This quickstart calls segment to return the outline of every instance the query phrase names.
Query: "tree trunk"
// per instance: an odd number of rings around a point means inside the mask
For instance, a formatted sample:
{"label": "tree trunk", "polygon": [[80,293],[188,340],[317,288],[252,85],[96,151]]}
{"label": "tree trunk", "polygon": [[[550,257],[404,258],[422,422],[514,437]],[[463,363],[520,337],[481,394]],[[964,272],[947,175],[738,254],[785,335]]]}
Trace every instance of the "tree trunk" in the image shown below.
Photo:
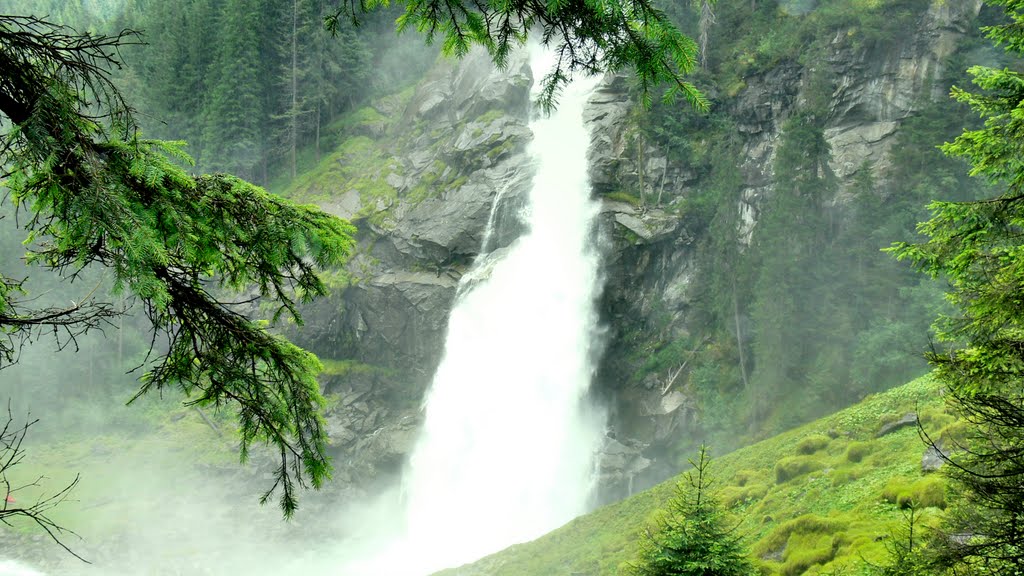
{"label": "tree trunk", "polygon": [[710,28],[716,21],[713,9],[713,0],[702,0],[700,8],[699,27],[699,37],[698,37],[700,65],[702,69],[707,69],[707,50],[709,39],[709,32]]}
{"label": "tree trunk", "polygon": [[296,157],[297,139],[297,126],[298,110],[297,87],[297,22],[298,0],[293,0],[293,14],[291,46],[291,98],[290,121],[290,153],[291,177],[294,181],[297,175]]}

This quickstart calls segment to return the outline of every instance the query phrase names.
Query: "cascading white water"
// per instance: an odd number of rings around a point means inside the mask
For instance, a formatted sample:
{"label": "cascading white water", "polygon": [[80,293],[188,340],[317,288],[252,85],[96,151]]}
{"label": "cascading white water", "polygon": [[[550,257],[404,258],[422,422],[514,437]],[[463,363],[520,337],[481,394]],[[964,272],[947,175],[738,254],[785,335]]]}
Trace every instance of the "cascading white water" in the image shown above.
{"label": "cascading white water", "polygon": [[[592,485],[595,453],[600,444],[604,420],[586,406],[586,396],[593,372],[593,353],[598,321],[595,303],[599,291],[598,258],[593,242],[598,205],[590,197],[586,159],[589,137],[582,120],[583,106],[597,79],[576,80],[563,93],[555,113],[530,122],[534,137],[530,150],[537,166],[524,218],[527,230],[498,260],[482,255],[466,279],[450,317],[444,355],[426,399],[424,424],[403,483],[405,502],[405,535],[388,556],[390,573],[427,574],[444,567],[462,564],[515,543],[535,538],[584,512]],[[537,49],[530,58],[536,79],[551,69],[552,57]],[[403,557],[401,569],[394,561]]]}
{"label": "cascading white water", "polygon": [[[526,213],[527,232],[492,269],[488,278],[463,295],[451,313],[444,356],[427,398],[424,428],[412,457],[406,483],[408,536],[427,572],[469,561],[507,546],[539,536],[583,512],[589,495],[594,454],[599,445],[601,425],[585,409],[584,400],[593,372],[591,349],[597,326],[598,258],[591,244],[598,206],[590,197],[586,158],[589,136],[582,123],[582,108],[594,82],[578,81],[566,91],[555,114],[531,122],[534,138],[530,152],[538,163]],[[548,71],[549,63],[534,55],[532,62],[535,78]]]}

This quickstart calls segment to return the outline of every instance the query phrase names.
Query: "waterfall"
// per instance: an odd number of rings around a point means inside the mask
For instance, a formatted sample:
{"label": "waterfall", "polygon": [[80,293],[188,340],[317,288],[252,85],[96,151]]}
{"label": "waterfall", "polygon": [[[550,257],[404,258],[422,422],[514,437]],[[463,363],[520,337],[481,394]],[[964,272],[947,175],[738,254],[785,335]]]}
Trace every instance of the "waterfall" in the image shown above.
{"label": "waterfall", "polygon": [[[593,479],[595,453],[600,444],[604,417],[587,405],[587,393],[593,372],[598,319],[595,302],[599,294],[598,259],[594,243],[598,204],[590,198],[586,154],[590,139],[582,120],[582,109],[597,79],[576,80],[562,93],[557,111],[530,122],[534,137],[529,149],[536,171],[523,217],[526,232],[506,250],[478,257],[475,267],[487,267],[486,275],[477,270],[468,272],[450,317],[444,354],[426,398],[424,424],[403,481],[405,504],[405,537],[392,544],[388,573],[418,575],[468,562],[518,542],[531,540],[585,512]],[[535,79],[550,70],[552,58],[537,50],[530,57]]]}

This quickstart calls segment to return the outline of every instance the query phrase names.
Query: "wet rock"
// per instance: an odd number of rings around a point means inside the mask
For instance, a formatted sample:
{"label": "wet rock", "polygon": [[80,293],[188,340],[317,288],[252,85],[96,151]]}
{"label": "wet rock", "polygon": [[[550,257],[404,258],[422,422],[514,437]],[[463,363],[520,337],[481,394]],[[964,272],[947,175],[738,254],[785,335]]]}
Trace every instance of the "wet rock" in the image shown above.
{"label": "wet rock", "polygon": [[634,443],[626,444],[606,436],[602,446],[597,455],[599,476],[598,496],[601,501],[615,501],[647,487],[638,480],[651,465],[652,461],[642,455],[644,446]]}
{"label": "wet rock", "polygon": [[876,438],[881,437],[906,427],[916,425],[918,420],[918,416],[916,412],[911,412],[906,414],[894,421],[883,424],[875,434]]}
{"label": "wet rock", "polygon": [[933,472],[939,470],[945,464],[946,460],[949,456],[949,452],[944,449],[942,441],[940,441],[935,444],[928,447],[925,451],[922,457],[921,466],[922,472]]}

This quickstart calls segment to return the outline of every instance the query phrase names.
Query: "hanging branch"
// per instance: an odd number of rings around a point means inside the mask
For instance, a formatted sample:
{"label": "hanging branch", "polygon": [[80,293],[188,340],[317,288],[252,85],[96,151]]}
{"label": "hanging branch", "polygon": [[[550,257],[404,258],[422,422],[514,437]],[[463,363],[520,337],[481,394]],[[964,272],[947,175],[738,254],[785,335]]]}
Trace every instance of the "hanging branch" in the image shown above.
{"label": "hanging branch", "polygon": [[66,500],[78,483],[79,479],[77,475],[68,485],[54,493],[38,496],[27,505],[19,504],[19,497],[25,489],[42,487],[44,477],[40,476],[29,482],[23,483],[12,481],[11,472],[21,463],[25,453],[22,445],[30,427],[39,420],[27,420],[23,425],[15,425],[10,403],[8,402],[6,423],[0,430],[0,499],[0,522],[10,527],[15,519],[23,519],[31,522],[40,528],[60,547],[83,562],[89,562],[68,547],[63,540],[67,535],[78,536],[74,532],[58,524],[49,516],[49,512]]}

